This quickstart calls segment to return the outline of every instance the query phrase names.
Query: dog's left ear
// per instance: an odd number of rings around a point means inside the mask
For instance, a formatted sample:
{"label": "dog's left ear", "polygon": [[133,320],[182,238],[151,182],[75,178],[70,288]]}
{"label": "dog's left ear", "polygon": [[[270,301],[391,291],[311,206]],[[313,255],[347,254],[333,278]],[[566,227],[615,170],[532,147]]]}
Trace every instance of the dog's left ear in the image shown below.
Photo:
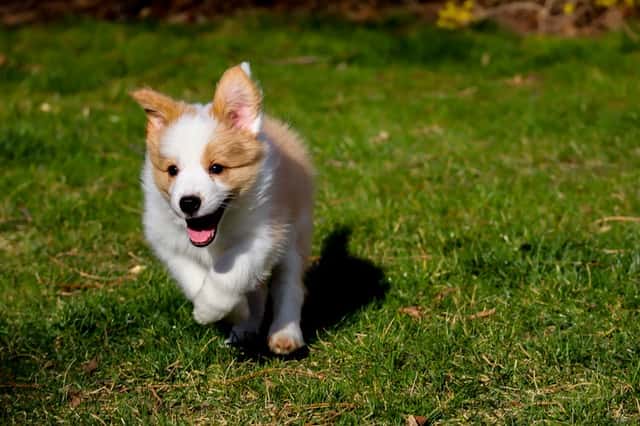
{"label": "dog's left ear", "polygon": [[212,113],[215,119],[230,126],[250,133],[255,136],[260,132],[262,121],[262,98],[260,90],[250,77],[251,74],[248,62],[243,63],[227,70],[223,75],[217,85],[213,101]]}

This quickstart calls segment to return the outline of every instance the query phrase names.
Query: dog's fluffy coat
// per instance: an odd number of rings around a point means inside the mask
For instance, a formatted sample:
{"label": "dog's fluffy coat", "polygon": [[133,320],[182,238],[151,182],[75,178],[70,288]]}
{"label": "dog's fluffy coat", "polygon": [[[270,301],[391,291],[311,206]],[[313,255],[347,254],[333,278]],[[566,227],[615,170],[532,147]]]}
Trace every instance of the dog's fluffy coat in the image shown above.
{"label": "dog's fluffy coat", "polygon": [[[273,353],[288,354],[304,345],[299,322],[304,295],[302,278],[311,243],[313,194],[312,169],[308,156],[297,135],[281,122],[263,115],[261,93],[251,77],[247,63],[226,70],[218,83],[212,103],[204,105],[182,103],[150,89],[136,90],[131,94],[147,113],[147,151],[142,177],[144,196],[144,228],[146,237],[157,255],[166,265],[188,299],[193,302],[193,316],[198,323],[205,324],[226,318],[234,324],[230,338],[234,344],[259,333],[269,290],[273,306],[273,319],[268,332],[268,344]],[[184,210],[185,198],[197,197],[199,208],[194,212]]]}

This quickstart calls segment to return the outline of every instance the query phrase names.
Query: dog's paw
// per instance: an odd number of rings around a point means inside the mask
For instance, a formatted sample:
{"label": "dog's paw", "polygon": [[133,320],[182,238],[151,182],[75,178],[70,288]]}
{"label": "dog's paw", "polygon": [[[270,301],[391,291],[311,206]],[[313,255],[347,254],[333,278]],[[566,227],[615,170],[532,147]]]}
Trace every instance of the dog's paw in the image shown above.
{"label": "dog's paw", "polygon": [[256,345],[258,341],[259,334],[257,329],[251,328],[247,328],[240,326],[234,326],[231,331],[224,343],[230,346],[249,347]]}
{"label": "dog's paw", "polygon": [[303,339],[302,332],[298,324],[291,323],[279,330],[269,335],[268,340],[268,346],[273,353],[280,355],[287,355],[305,346],[305,343]]}
{"label": "dog's paw", "polygon": [[202,325],[204,325],[219,321],[228,313],[207,304],[195,304],[193,311],[193,317],[196,322]]}

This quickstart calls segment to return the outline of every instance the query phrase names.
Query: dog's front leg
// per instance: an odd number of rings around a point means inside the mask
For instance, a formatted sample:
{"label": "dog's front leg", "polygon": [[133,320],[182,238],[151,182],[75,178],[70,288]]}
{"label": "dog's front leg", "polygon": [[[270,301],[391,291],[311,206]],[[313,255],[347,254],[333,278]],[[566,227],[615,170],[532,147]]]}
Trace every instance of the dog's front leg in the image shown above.
{"label": "dog's front leg", "polygon": [[241,322],[249,316],[249,309],[246,296],[241,292],[231,291],[222,283],[216,280],[215,274],[208,274],[200,290],[193,299],[193,316],[196,322],[204,325],[222,320],[223,318],[227,318],[233,323]]}
{"label": "dog's front leg", "polygon": [[158,251],[161,258],[165,259],[172,274],[176,279],[185,296],[194,304],[193,317],[199,324],[208,324],[228,317],[234,324],[247,318],[249,314],[248,304],[243,289],[229,280],[229,276],[225,277],[210,268],[208,269],[188,258]]}
{"label": "dog's front leg", "polygon": [[256,289],[259,283],[263,281],[263,277],[265,273],[268,256],[264,250],[253,250],[238,252],[231,250],[216,261],[210,269],[200,291],[194,299],[194,317],[196,321],[202,324],[214,322],[226,317],[233,323],[237,324],[247,319],[250,312],[246,295]]}
{"label": "dog's front leg", "polygon": [[263,319],[267,297],[267,287],[263,283],[247,294],[247,299],[249,307],[249,317],[242,321],[235,322],[226,343],[234,345],[247,345],[253,343],[259,334]]}

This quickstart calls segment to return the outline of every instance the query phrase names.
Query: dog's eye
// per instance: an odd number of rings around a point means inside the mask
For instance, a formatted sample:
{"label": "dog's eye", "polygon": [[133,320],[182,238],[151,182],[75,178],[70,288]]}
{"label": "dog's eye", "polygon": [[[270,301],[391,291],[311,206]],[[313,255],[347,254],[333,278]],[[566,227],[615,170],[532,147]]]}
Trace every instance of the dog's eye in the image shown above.
{"label": "dog's eye", "polygon": [[170,176],[175,176],[177,175],[179,171],[177,166],[175,165],[170,165],[167,170],[167,171]]}
{"label": "dog's eye", "polygon": [[217,163],[213,163],[209,168],[209,173],[214,174],[219,174],[223,172],[224,168],[223,166]]}

